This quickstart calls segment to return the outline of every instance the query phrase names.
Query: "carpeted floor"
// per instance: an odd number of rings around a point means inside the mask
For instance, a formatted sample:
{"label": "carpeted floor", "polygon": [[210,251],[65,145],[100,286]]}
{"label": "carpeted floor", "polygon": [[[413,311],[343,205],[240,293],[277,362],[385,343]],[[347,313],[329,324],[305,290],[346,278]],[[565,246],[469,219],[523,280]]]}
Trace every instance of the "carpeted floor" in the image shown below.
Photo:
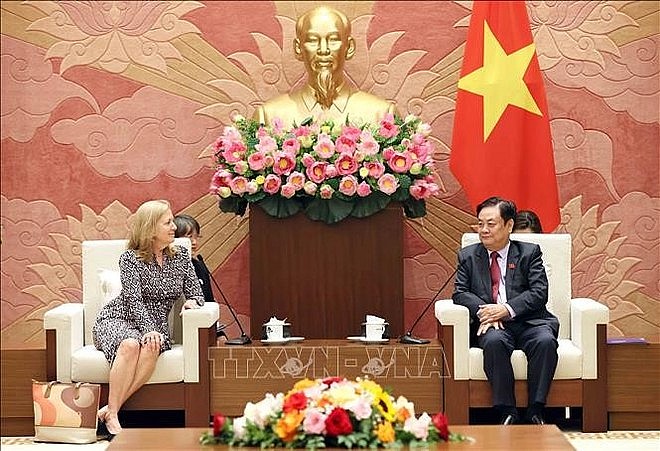
{"label": "carpeted floor", "polygon": [[[660,451],[660,431],[612,431],[605,433],[593,433],[565,432],[566,437],[577,451],[607,451],[611,450],[622,451]],[[35,443],[31,437],[2,437],[0,443],[1,451],[69,451],[73,450],[80,451],[104,451],[110,443],[105,439],[88,445],[76,445],[41,443]]]}
{"label": "carpeted floor", "polygon": [[38,443],[34,441],[32,437],[2,437],[0,441],[0,449],[3,451],[64,451],[78,450],[83,451],[104,451],[109,445],[109,441],[105,440],[99,440],[97,443],[82,445],[47,443]]}
{"label": "carpeted floor", "polygon": [[593,450],[604,451],[614,450],[621,451],[626,451],[631,450],[638,451],[651,450],[656,451],[660,450],[660,431],[611,431],[606,433],[593,433],[565,432],[564,434],[577,451],[589,451]]}

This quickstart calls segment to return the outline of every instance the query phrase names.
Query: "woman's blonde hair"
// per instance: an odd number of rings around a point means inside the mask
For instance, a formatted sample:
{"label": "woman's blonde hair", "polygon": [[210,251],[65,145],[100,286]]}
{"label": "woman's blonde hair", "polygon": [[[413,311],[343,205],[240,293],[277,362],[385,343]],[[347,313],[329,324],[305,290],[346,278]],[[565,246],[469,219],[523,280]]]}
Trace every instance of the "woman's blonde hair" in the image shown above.
{"label": "woman's blonde hair", "polygon": [[[169,202],[165,200],[152,200],[144,203],[139,207],[134,215],[127,248],[135,251],[139,260],[146,262],[153,260],[153,243],[157,230],[158,222],[167,211],[171,209]],[[175,253],[173,246],[168,246],[165,251],[169,257],[173,257]]]}

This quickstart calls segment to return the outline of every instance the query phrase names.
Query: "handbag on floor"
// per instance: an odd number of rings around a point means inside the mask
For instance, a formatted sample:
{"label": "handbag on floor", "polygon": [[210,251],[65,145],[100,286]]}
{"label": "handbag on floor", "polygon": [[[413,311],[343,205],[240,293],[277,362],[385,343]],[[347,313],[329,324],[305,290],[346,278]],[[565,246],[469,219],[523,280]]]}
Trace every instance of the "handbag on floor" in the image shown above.
{"label": "handbag on floor", "polygon": [[83,444],[96,442],[97,416],[100,397],[100,384],[82,383],[40,382],[32,380],[32,389],[34,409],[35,441]]}

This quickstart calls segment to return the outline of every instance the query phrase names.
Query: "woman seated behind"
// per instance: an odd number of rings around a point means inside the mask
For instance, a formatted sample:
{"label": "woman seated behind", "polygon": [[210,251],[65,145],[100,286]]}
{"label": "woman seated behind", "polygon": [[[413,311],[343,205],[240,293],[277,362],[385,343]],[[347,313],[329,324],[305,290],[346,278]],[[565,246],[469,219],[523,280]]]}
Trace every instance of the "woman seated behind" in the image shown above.
{"label": "woman seated behind", "polygon": [[168,315],[176,300],[183,295],[186,300],[182,309],[199,308],[204,302],[200,286],[186,248],[173,245],[176,227],[169,203],[164,200],[152,200],[141,205],[136,212],[129,236],[127,249],[120,257],[119,263],[122,288],[120,295],[106,304],[99,313],[93,328],[93,336],[95,347],[103,352],[110,365],[108,405],[99,410],[98,416],[112,435],[121,432],[118,412],[127,399],[150,379],[160,353],[171,348],[169,332]]}
{"label": "woman seated behind", "polygon": [[513,233],[543,233],[541,223],[539,218],[533,211],[529,210],[520,210],[516,215],[514,220]]}
{"label": "woman seated behind", "polygon": [[192,257],[191,259],[197,276],[200,282],[205,302],[215,302],[213,292],[212,292],[210,271],[206,265],[201,255],[198,254],[198,241],[201,237],[201,227],[197,220],[191,216],[186,214],[179,214],[174,217],[174,221],[176,225],[175,237],[182,237],[189,238],[191,242]]}

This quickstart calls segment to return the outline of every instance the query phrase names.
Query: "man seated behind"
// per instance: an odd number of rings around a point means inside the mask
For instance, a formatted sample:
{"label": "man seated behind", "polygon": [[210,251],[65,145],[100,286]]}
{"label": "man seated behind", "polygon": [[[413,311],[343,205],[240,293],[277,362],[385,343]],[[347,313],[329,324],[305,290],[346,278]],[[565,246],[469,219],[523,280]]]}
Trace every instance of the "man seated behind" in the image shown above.
{"label": "man seated behind", "polygon": [[347,118],[353,123],[378,123],[386,113],[395,113],[395,107],[393,103],[357,89],[349,85],[344,76],[345,61],[353,57],[355,50],[355,42],[351,34],[351,25],[346,16],[333,8],[325,7],[317,7],[303,14],[296,22],[296,37],[293,41],[296,58],[304,63],[308,77],[307,82],[303,87],[290,93],[277,96],[255,110],[255,119],[261,123],[269,125],[274,118],[282,119],[284,128],[291,128],[294,122],[298,125],[304,120],[312,115],[318,121],[332,120],[336,123],[344,123]]}
{"label": "man seated behind", "polygon": [[493,405],[500,411],[502,424],[509,425],[518,421],[514,388],[514,374],[510,358],[515,349],[521,349],[527,355],[528,408],[527,413],[528,421],[534,424],[544,424],[543,411],[557,364],[559,321],[546,308],[548,297],[548,282],[542,258],[542,253],[538,245],[509,239],[516,215],[516,207],[513,202],[493,196],[477,206],[479,242],[464,248],[458,254],[458,269],[453,296],[454,303],[467,307],[470,313],[471,339],[483,350],[484,370],[492,387]]}

